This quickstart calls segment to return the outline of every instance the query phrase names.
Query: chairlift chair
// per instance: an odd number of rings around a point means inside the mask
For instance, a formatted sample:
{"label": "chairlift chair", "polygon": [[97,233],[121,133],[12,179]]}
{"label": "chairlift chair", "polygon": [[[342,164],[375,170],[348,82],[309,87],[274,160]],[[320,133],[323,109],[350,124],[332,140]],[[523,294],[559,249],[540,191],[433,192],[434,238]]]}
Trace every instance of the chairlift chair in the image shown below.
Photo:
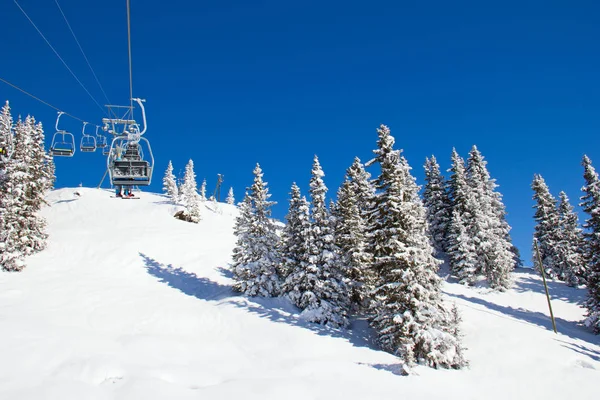
{"label": "chairlift chair", "polygon": [[82,136],[83,134],[80,144],[80,150],[83,152],[95,152],[97,146],[96,145],[96,141],[95,137],[85,133],[85,128],[88,123],[84,121],[82,131]]}
{"label": "chairlift chair", "polygon": [[64,130],[60,130],[58,126],[61,115],[65,113],[59,110],[55,126],[56,130],[55,134],[53,136],[51,144],[49,153],[51,156],[55,156],[72,157],[75,152],[75,140],[73,134]]}
{"label": "chairlift chair", "polygon": [[[107,160],[107,167],[109,172],[110,180],[112,185],[129,185],[146,186],[150,185],[152,176],[154,160],[150,144],[146,138],[140,138],[138,142],[132,143],[125,137],[115,137],[112,142]],[[142,159],[142,145],[146,147],[149,155],[149,159]]]}
{"label": "chairlift chair", "polygon": [[103,135],[98,134],[98,132],[99,126],[96,126],[96,135],[95,133],[96,139],[96,147],[102,149],[106,148],[107,146],[107,141],[105,136]]}

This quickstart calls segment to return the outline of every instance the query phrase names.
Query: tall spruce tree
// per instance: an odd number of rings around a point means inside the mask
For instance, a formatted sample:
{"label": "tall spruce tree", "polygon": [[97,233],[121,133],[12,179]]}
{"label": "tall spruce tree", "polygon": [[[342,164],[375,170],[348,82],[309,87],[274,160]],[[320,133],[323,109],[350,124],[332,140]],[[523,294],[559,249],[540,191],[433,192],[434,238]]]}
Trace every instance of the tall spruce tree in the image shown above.
{"label": "tall spruce tree", "polygon": [[467,181],[470,187],[472,204],[471,209],[473,218],[470,233],[474,239],[478,261],[477,270],[485,276],[491,288],[502,291],[511,287],[512,283],[511,274],[515,267],[514,255],[511,250],[512,244],[509,232],[511,228],[506,221],[505,217],[506,213],[501,194],[496,190],[498,186],[490,176],[486,166],[486,162],[476,146],[472,146],[467,164]]}
{"label": "tall spruce tree", "polygon": [[165,174],[163,178],[163,190],[168,197],[175,203],[177,203],[179,198],[179,192],[176,181],[176,178],[173,172],[173,166],[171,161],[169,161]]}
{"label": "tall spruce tree", "polygon": [[449,171],[451,175],[447,183],[449,196],[452,210],[452,216],[448,228],[446,242],[448,258],[452,273],[463,283],[471,284],[475,283],[477,270],[477,261],[476,244],[472,235],[473,217],[473,202],[471,192],[467,180],[466,172],[463,158],[453,149],[451,157],[451,167]]}
{"label": "tall spruce tree", "polygon": [[311,282],[316,280],[316,270],[315,266],[309,263],[310,222],[309,211],[309,205],[305,197],[301,196],[300,188],[294,182],[291,188],[288,212],[286,216],[287,223],[282,234],[282,257],[281,274],[284,280],[282,287],[282,292],[289,297],[292,302],[298,307],[304,309],[308,304],[308,299],[305,294],[311,291]]}
{"label": "tall spruce tree", "polygon": [[558,231],[559,235],[557,244],[555,250],[557,267],[560,272],[559,278],[564,281],[570,286],[575,286],[585,283],[586,269],[586,265],[584,253],[584,242],[582,230],[579,227],[578,219],[573,207],[570,203],[568,197],[564,191],[561,191],[559,195],[558,215],[559,219]]}
{"label": "tall spruce tree", "polygon": [[348,175],[338,191],[336,209],[337,219],[335,230],[335,243],[340,251],[341,264],[343,265],[344,274],[347,278],[347,283],[350,293],[350,301],[355,308],[361,308],[367,305],[367,301],[369,297],[369,290],[373,284],[372,273],[370,269],[372,257],[367,251],[367,241],[365,232],[366,224],[360,206],[360,200],[357,192],[353,190],[353,183]]}
{"label": "tall spruce tree", "polygon": [[349,304],[348,291],[344,281],[344,277],[338,256],[339,252],[335,245],[334,233],[331,227],[331,219],[325,203],[327,190],[322,178],[324,174],[317,156],[315,156],[311,173],[310,192],[312,207],[308,252],[309,258],[307,268],[310,272],[315,274],[315,281],[310,282],[311,286],[302,296],[306,305],[301,315],[306,320],[317,323],[338,326],[344,326],[348,325],[347,312]]}
{"label": "tall spruce tree", "polygon": [[600,181],[598,175],[589,158],[584,155],[582,163],[584,170],[584,176],[585,184],[582,189],[583,193],[580,205],[588,216],[584,225],[585,230],[584,235],[586,241],[585,245],[587,264],[588,268],[587,275],[588,298],[586,303],[587,313],[586,325],[592,328],[596,334],[600,334]]}
{"label": "tall spruce tree", "polygon": [[429,233],[435,248],[441,252],[445,252],[448,247],[447,239],[451,216],[452,209],[444,178],[441,172],[435,156],[431,156],[431,158],[426,158],[425,165],[425,179],[426,183],[424,188],[423,197],[424,204],[426,208],[426,215],[429,229]]}
{"label": "tall spruce tree", "polygon": [[249,296],[273,297],[280,293],[280,280],[277,269],[280,263],[279,240],[276,230],[276,226],[270,218],[272,205],[276,203],[269,200],[270,196],[267,183],[263,181],[263,172],[258,163],[253,171],[254,177],[254,183],[249,189],[243,204],[239,221],[236,225],[236,233],[241,232],[243,236],[238,236],[238,245],[241,249],[234,249],[234,290],[241,292]]}
{"label": "tall spruce tree", "polygon": [[375,180],[376,194],[368,233],[370,237],[370,250],[374,257],[373,265],[378,275],[378,283],[373,293],[374,297],[372,323],[378,334],[378,341],[383,349],[398,355],[409,365],[417,362],[434,367],[459,368],[465,365],[457,327],[453,325],[456,320],[449,309],[444,306],[441,295],[441,280],[436,274],[439,263],[433,256],[434,250],[427,235],[427,226],[425,209],[418,194],[419,190],[406,159],[393,147],[394,141],[387,126],[383,125],[377,130],[379,138],[374,159],[366,165],[378,162],[381,171],[379,177]]}
{"label": "tall spruce tree", "polygon": [[[533,207],[535,210],[534,219],[536,223],[534,230],[534,240],[537,240],[539,254],[546,274],[555,278],[561,275],[555,250],[559,240],[558,234],[559,226],[559,218],[556,199],[550,192],[548,187],[541,175],[535,174],[534,178],[531,186],[534,192],[533,198],[537,204]],[[533,259],[535,268],[539,271],[542,266],[540,266],[534,249],[534,254]]]}

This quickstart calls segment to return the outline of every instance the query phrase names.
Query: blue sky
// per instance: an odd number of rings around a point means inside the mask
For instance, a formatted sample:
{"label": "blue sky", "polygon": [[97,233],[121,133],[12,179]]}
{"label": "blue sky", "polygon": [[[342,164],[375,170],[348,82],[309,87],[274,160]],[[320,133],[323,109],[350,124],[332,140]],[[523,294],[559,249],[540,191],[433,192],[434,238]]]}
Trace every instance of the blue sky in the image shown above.
{"label": "blue sky", "polygon": [[[162,176],[169,160],[181,172],[189,158],[194,160],[199,182],[205,177],[212,192],[218,172],[224,175],[224,194],[231,185],[240,201],[251,181],[254,164],[260,162],[276,202],[275,216],[282,219],[287,211],[288,191],[295,180],[306,195],[313,156],[318,154],[332,198],[354,156],[368,161],[376,144],[376,129],[382,122],[390,126],[398,147],[402,149],[422,185],[424,157],[434,154],[447,170],[453,146],[465,157],[475,143],[489,162],[489,169],[503,193],[514,240],[528,263],[533,225],[530,183],[535,172],[543,175],[555,195],[564,189],[575,204],[583,183],[580,162],[584,152],[600,167],[600,24],[600,3],[592,1],[412,2],[390,1],[182,1],[132,0],[133,95],[147,99],[148,133],[157,162],[151,190],[160,192]],[[0,30],[3,51],[0,76],[67,112],[96,124],[103,116],[101,111],[66,69],[12,1],[0,4]],[[112,104],[128,103],[127,33],[125,0],[58,0]],[[104,106],[106,102],[53,0],[18,0],[21,5],[97,101]],[[73,159],[57,159],[57,186],[97,186],[104,171],[105,159],[99,154],[77,154]],[[0,100],[10,99],[14,114],[31,114],[44,123],[49,140],[53,131],[56,112],[0,82]],[[81,122],[66,118],[60,121],[80,139]]]}

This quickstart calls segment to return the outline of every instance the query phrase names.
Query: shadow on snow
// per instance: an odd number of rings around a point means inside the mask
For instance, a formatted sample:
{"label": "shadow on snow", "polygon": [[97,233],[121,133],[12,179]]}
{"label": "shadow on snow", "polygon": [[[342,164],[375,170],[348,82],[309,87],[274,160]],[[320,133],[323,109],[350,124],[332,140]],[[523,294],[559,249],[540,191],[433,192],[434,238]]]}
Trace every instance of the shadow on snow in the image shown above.
{"label": "shadow on snow", "polygon": [[[281,297],[273,298],[266,298],[256,297],[250,298],[235,293],[230,285],[223,285],[204,277],[200,277],[170,264],[166,265],[140,252],[140,256],[144,261],[147,272],[167,285],[184,293],[202,300],[213,301],[222,301],[272,321],[283,323],[308,329],[320,335],[344,338],[357,347],[366,347],[378,350],[372,339],[373,332],[365,318],[351,318],[351,329],[340,329],[307,322],[299,318],[299,310],[286,298]],[[232,274],[224,268],[219,268],[220,273],[229,278]]]}
{"label": "shadow on snow", "polygon": [[[567,286],[564,282],[546,278],[549,294],[552,300],[560,300],[573,303],[580,305],[584,304],[587,298],[587,290]],[[514,288],[516,291],[521,293],[531,291],[546,294],[541,276],[534,270],[530,268],[519,268],[518,270],[522,275],[515,283]]]}

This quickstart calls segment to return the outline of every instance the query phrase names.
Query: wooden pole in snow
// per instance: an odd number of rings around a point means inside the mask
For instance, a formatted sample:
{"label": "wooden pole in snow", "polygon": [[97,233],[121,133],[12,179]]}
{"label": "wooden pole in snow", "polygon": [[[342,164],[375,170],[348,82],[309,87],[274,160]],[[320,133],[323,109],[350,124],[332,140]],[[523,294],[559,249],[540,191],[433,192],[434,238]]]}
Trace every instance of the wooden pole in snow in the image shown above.
{"label": "wooden pole in snow", "polygon": [[539,267],[541,271],[542,276],[544,285],[549,309],[553,327],[554,332],[557,333],[557,330],[550,299],[547,283],[545,278],[545,274],[544,267],[542,263],[539,251],[537,239],[534,239],[534,243],[538,262]]}

